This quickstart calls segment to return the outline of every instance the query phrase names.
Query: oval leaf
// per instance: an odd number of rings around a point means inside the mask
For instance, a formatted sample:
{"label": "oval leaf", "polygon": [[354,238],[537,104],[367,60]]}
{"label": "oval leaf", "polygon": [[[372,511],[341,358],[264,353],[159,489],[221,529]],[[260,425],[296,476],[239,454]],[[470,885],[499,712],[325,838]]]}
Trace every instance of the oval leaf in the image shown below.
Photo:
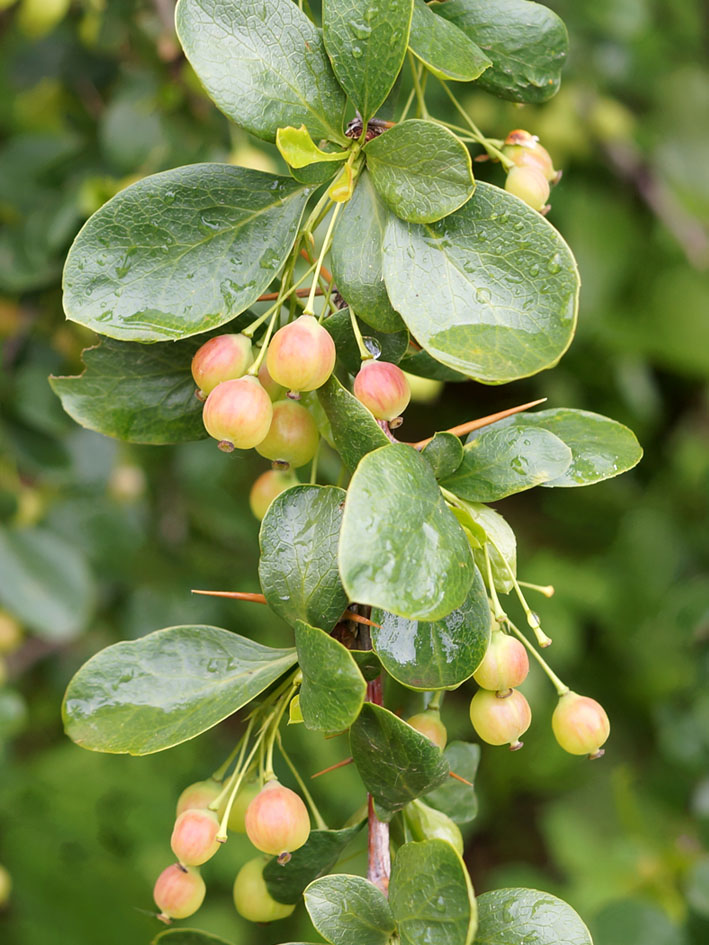
{"label": "oval leaf", "polygon": [[298,128],[288,127],[278,129],[276,136],[276,145],[284,160],[293,168],[303,168],[319,162],[340,162],[348,159],[348,152],[342,151],[327,152],[319,148],[312,139],[304,124]]}
{"label": "oval leaf", "polygon": [[386,945],[395,928],[392,914],[386,899],[379,889],[363,877],[345,874],[333,874],[313,881],[306,889],[304,895],[305,906],[316,929],[326,940],[334,945]]}
{"label": "oval leaf", "polygon": [[566,903],[550,894],[531,889],[519,888],[507,888],[485,893],[478,898],[479,923],[476,941],[483,945],[524,945],[532,941],[537,945],[593,945],[590,933],[576,912]]}
{"label": "oval leaf", "polygon": [[466,784],[454,778],[450,778],[440,786],[425,795],[425,803],[447,814],[456,824],[465,824],[475,819],[478,811],[477,797],[473,786],[476,776],[480,758],[480,747],[476,744],[459,741],[452,741],[444,749],[443,755],[452,772],[460,776],[471,784]]}
{"label": "oval leaf", "polygon": [[208,933],[193,929],[179,928],[165,931],[157,935],[153,940],[151,945],[230,945],[232,944],[223,939]]}
{"label": "oval leaf", "polygon": [[453,434],[446,432],[435,433],[431,441],[426,445],[421,454],[430,464],[436,477],[440,481],[453,475],[463,461],[463,447],[459,438]]}
{"label": "oval leaf", "polygon": [[317,878],[331,869],[340,857],[345,847],[361,829],[361,824],[339,830],[312,830],[305,845],[292,853],[289,862],[280,865],[277,858],[271,859],[264,868],[263,876],[271,896],[279,902],[286,904],[295,904],[299,901],[306,887]]}
{"label": "oval leaf", "polygon": [[249,169],[217,164],[197,164],[160,173],[143,179],[121,191],[92,216],[80,232],[70,250],[64,270],[64,306],[67,318],[113,338],[149,342],[182,339],[226,323],[251,305],[270,284],[291,249],[309,191],[291,179]]}
{"label": "oval leaf", "polygon": [[527,376],[555,365],[571,342],[576,322],[579,281],[575,260],[559,233],[539,214],[517,198],[492,185],[479,182],[474,196],[456,213],[439,222],[425,226],[403,223],[394,217],[390,218],[384,242],[384,274],[389,297],[420,344],[438,361],[483,383],[497,384]]}
{"label": "oval leaf", "polygon": [[468,81],[478,78],[491,64],[490,60],[475,42],[453,24],[431,12],[425,0],[414,0],[414,10],[409,41],[409,47],[414,54],[435,75],[443,80]]}
{"label": "oval leaf", "polygon": [[344,464],[349,471],[353,473],[362,458],[368,453],[380,447],[388,445],[389,441],[369,410],[358,400],[333,376],[317,391],[318,399],[329,421],[334,444]]}
{"label": "oval leaf", "polygon": [[299,664],[303,674],[303,680],[300,692],[300,707],[306,728],[317,731],[333,732],[348,729],[357,717],[362,707],[366,693],[366,683],[351,653],[337,640],[317,628],[298,620],[295,629],[295,638]]}
{"label": "oval leaf", "polygon": [[79,669],[68,686],[63,705],[64,731],[81,747],[97,751],[146,755],[175,746],[206,731],[248,703],[296,663],[295,649],[273,649],[223,629],[207,626],[177,626],[154,632],[138,640],[117,643],[99,652]]}

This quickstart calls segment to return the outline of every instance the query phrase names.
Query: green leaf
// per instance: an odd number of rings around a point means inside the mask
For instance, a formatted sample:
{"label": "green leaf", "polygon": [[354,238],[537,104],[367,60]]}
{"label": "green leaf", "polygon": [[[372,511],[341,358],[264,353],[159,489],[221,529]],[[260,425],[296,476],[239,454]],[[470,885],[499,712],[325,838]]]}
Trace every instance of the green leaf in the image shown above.
{"label": "green leaf", "polygon": [[333,628],[349,602],[338,575],[337,552],[345,492],[332,486],[300,485],[288,489],[273,500],[261,524],[259,540],[261,552],[259,576],[263,592],[271,609],[294,627],[299,620],[329,630]]}
{"label": "green leaf", "polygon": [[453,475],[463,461],[463,446],[459,438],[453,434],[446,432],[435,433],[431,441],[424,448],[421,454],[431,465],[437,480],[443,480]]}
{"label": "green leaf", "polygon": [[223,939],[208,933],[197,930],[184,928],[172,929],[159,933],[152,941],[151,945],[230,945],[232,944]]}
{"label": "green leaf", "polygon": [[339,561],[343,585],[352,600],[375,606],[407,618],[437,620],[463,604],[474,578],[470,548],[464,533],[443,500],[430,465],[412,448],[404,444],[392,444],[365,455],[355,472],[348,489],[340,541]]}
{"label": "green leaf", "polygon": [[[331,335],[336,345],[338,358],[350,374],[356,375],[361,366],[361,356],[358,344],[353,331],[349,308],[339,310],[326,318],[323,324]],[[358,324],[366,344],[369,338],[373,346],[379,348],[381,360],[398,364],[408,348],[409,340],[408,331],[402,326],[402,330],[391,332],[381,332],[366,325],[358,319]]]}
{"label": "green leaf", "polygon": [[409,352],[400,363],[402,370],[418,376],[448,382],[468,382],[469,378],[465,375],[446,366],[434,359],[423,349],[414,353]]}
{"label": "green leaf", "polygon": [[492,66],[484,72],[478,81],[479,86],[501,98],[524,103],[541,103],[555,95],[560,85],[560,75],[568,50],[568,36],[563,21],[548,7],[525,0],[448,0],[432,4],[433,10],[458,27],[484,51],[492,62]]}
{"label": "green leaf", "polygon": [[416,57],[435,75],[443,80],[470,81],[479,77],[491,64],[490,60],[475,42],[453,24],[431,12],[424,0],[414,0],[414,9],[409,42],[409,47]]}
{"label": "green leaf", "polygon": [[176,12],[176,29],[185,54],[213,100],[225,114],[248,131],[266,140],[273,141],[279,128],[304,124],[314,138],[330,138],[343,144],[347,142],[342,133],[345,98],[334,77],[324,49],[320,32],[292,0],[244,0],[226,4],[218,0],[180,0]]}
{"label": "green leaf", "polygon": [[396,331],[404,327],[401,318],[390,303],[383,280],[382,267],[382,247],[386,225],[390,214],[373,187],[370,176],[365,169],[361,174],[352,197],[345,207],[335,231],[330,252],[330,261],[334,280],[339,292],[361,319],[374,328],[385,332]]}
{"label": "green leaf", "polygon": [[323,0],[323,38],[335,75],[359,112],[365,124],[378,110],[389,94],[401,69],[407,48],[413,10],[413,0],[387,0],[386,4],[373,0]]}
{"label": "green leaf", "polygon": [[301,125],[299,128],[289,127],[278,129],[276,136],[276,146],[288,165],[295,168],[303,168],[319,162],[342,162],[348,158],[350,152],[344,151],[325,151],[319,148],[312,139],[305,125]]}
{"label": "green leaf", "polygon": [[402,945],[472,945],[477,923],[477,910],[472,885],[462,858],[450,844],[439,838],[418,843],[407,843],[400,847],[394,859],[389,892],[389,899]]}
{"label": "green leaf", "polygon": [[371,681],[377,678],[382,672],[382,666],[377,656],[373,650],[360,650],[354,649],[350,651],[362,674],[366,681]]}
{"label": "green leaf", "polygon": [[60,642],[68,640],[84,630],[92,612],[96,592],[91,573],[84,557],[75,547],[51,532],[38,528],[15,530],[0,528],[0,604],[43,640]]}
{"label": "green leaf", "polygon": [[178,626],[157,631],[137,640],[117,643],[99,652],[80,668],[69,684],[63,703],[63,717],[66,734],[80,746],[95,751],[144,755],[170,748],[206,731],[251,701],[296,663],[295,649],[274,649],[222,629],[208,626]]}
{"label": "green leaf", "polygon": [[460,829],[451,818],[439,810],[429,806],[418,798],[404,808],[404,815],[408,829],[413,840],[418,841],[437,839],[443,840],[448,843],[462,856],[464,849],[464,845]]}
{"label": "green leaf", "polygon": [[316,188],[333,179],[341,170],[340,165],[326,162],[321,162],[302,168],[289,168],[291,176],[296,180],[313,188]]}
{"label": "green leaf", "polygon": [[390,442],[368,409],[363,405],[332,375],[325,385],[321,386],[316,393],[330,423],[334,444],[344,464],[349,471],[353,472],[362,458],[368,453]]}
{"label": "green leaf", "polygon": [[384,247],[384,274],[389,297],[416,339],[430,355],[449,367],[484,383],[497,384],[527,376],[555,365],[571,342],[576,322],[579,281],[575,260],[559,233],[539,214],[517,198],[492,185],[480,182],[472,199],[456,213],[439,222],[425,226],[404,223],[391,216],[386,232]]}
{"label": "green leaf", "polygon": [[316,731],[335,732],[349,728],[360,712],[366,693],[366,683],[352,655],[340,642],[319,629],[298,620],[295,627],[295,639],[298,655],[298,661],[303,674],[303,679],[300,694],[300,706],[306,728]]}
{"label": "green leaf", "polygon": [[[495,587],[504,593],[509,593],[514,586],[509,571],[516,575],[516,538],[512,529],[500,513],[488,506],[477,503],[469,503],[461,499],[459,514],[460,521],[469,528],[482,545],[487,545]],[[487,580],[487,574],[484,552],[476,548],[473,553],[476,564]],[[506,561],[509,568],[504,566]]]}
{"label": "green leaf", "polygon": [[441,483],[445,488],[465,499],[474,502],[492,502],[548,482],[564,475],[572,460],[571,450],[562,440],[542,427],[529,422],[522,422],[501,428],[494,426],[483,429],[467,442],[462,463],[454,474]]}
{"label": "green leaf", "polygon": [[405,687],[422,690],[454,689],[473,674],[482,660],[490,638],[490,613],[486,590],[480,572],[476,569],[472,587],[464,605],[440,620],[432,622],[409,620],[375,608],[372,612],[372,620],[380,624],[380,628],[371,627],[372,644],[386,671]]}
{"label": "green leaf", "polygon": [[361,824],[338,830],[313,830],[304,846],[293,852],[288,863],[282,865],[274,858],[267,863],[262,873],[271,896],[279,902],[289,904],[298,902],[307,886],[320,876],[332,869],[347,845],[361,829]]}
{"label": "green leaf", "polygon": [[[445,783],[425,795],[425,802],[445,813],[457,824],[465,824],[475,819],[478,811],[477,797],[474,788],[450,777]],[[444,749],[443,755],[451,771],[473,784],[476,778],[480,757],[480,747],[476,744],[459,741],[452,741]]]}
{"label": "green leaf", "polygon": [[147,342],[173,340],[194,335],[226,323],[250,306],[267,288],[283,264],[293,244],[309,191],[290,179],[232,165],[196,164],[145,177],[117,194],[89,219],[71,247],[64,270],[64,306],[67,318],[113,338]]}
{"label": "green leaf", "polygon": [[375,800],[380,818],[387,820],[413,800],[441,784],[449,778],[449,768],[440,751],[430,740],[386,709],[366,702],[350,731],[351,753],[365,787]]}
{"label": "green leaf", "polygon": [[453,132],[431,121],[412,119],[397,124],[383,134],[371,140],[365,150],[367,164],[373,183],[382,199],[399,218],[414,223],[432,223],[454,212],[470,199],[475,189],[471,159],[467,148]]}
{"label": "green leaf", "polygon": [[387,900],[379,889],[363,877],[346,874],[333,874],[316,880],[309,885],[304,894],[305,905],[315,929],[332,945],[385,945],[394,931],[394,922]]}
{"label": "green leaf", "polygon": [[566,903],[552,895],[532,889],[518,888],[507,888],[485,893],[478,898],[479,923],[474,945],[526,945],[532,941],[537,945],[593,945],[590,933],[576,912]]}

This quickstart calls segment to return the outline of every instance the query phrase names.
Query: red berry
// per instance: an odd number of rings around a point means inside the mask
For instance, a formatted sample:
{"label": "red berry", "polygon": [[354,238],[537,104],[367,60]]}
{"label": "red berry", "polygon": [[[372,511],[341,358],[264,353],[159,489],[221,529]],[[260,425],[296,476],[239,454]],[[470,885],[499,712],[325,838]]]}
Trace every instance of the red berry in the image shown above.
{"label": "red berry", "polygon": [[173,830],[171,840],[171,846],[175,855],[181,864],[187,866],[199,866],[209,860],[216,852],[220,845],[216,838],[219,828],[219,818],[214,811],[203,809],[188,809],[177,817]]}
{"label": "red berry", "polygon": [[523,130],[518,129],[509,133],[502,150],[504,154],[518,166],[529,166],[534,167],[541,171],[549,183],[556,181],[560,175],[553,167],[553,163],[548,151],[540,144],[538,138]]}
{"label": "red berry", "polygon": [[178,799],[176,811],[176,816],[178,816],[187,810],[194,809],[206,809],[217,797],[221,791],[221,785],[212,779],[203,781],[195,782],[184,789]]}
{"label": "red berry", "polygon": [[253,484],[250,492],[249,501],[251,510],[257,519],[263,519],[271,503],[282,491],[298,483],[293,471],[269,470],[260,475]]}
{"label": "red berry", "polygon": [[424,735],[440,749],[445,748],[447,741],[447,731],[440,718],[439,712],[434,710],[429,710],[414,715],[407,720],[408,724],[419,732]]}
{"label": "red berry", "polygon": [[526,649],[517,639],[499,630],[494,630],[484,657],[473,676],[478,685],[484,689],[495,691],[499,694],[509,694],[509,690],[518,686],[526,679],[529,671],[529,661]]}
{"label": "red berry", "polygon": [[391,420],[401,415],[408,405],[411,395],[409,384],[402,370],[394,364],[373,360],[363,362],[354,382],[354,393],[358,400],[365,405],[376,418],[382,420]]}
{"label": "red berry", "polygon": [[317,450],[319,439],[319,433],[315,421],[306,408],[296,401],[290,400],[280,400],[273,405],[273,416],[267,436],[257,445],[256,450],[259,454],[270,460],[284,462],[296,468],[306,464],[312,460]]}
{"label": "red berry", "polygon": [[161,912],[158,918],[169,923],[170,919],[181,919],[189,917],[199,909],[204,899],[206,888],[198,869],[173,864],[165,869],[158,878],[154,887],[154,900]]}
{"label": "red berry", "polygon": [[576,755],[587,755],[593,759],[600,757],[604,754],[602,747],[610,735],[610,722],[604,709],[596,700],[569,691],[560,697],[552,716],[552,729],[558,743],[568,753]]}
{"label": "red berry", "polygon": [[193,377],[199,390],[205,397],[219,384],[227,380],[236,379],[244,375],[253,361],[251,340],[242,334],[224,334],[212,338],[199,348],[193,357],[191,368]]}
{"label": "red berry", "polygon": [[531,710],[525,697],[517,690],[513,690],[511,694],[504,698],[499,698],[495,692],[481,689],[473,697],[470,704],[470,718],[476,732],[482,740],[492,745],[509,744],[511,749],[515,750],[523,746],[519,738],[528,728],[531,722]]}
{"label": "red berry", "polygon": [[266,923],[285,918],[294,911],[295,905],[282,904],[276,901],[270,894],[263,876],[263,870],[268,860],[262,857],[256,857],[245,864],[238,873],[234,883],[233,892],[234,903],[237,911],[241,916],[251,922]]}
{"label": "red berry", "polygon": [[246,833],[253,845],[262,852],[277,856],[298,849],[306,843],[310,832],[310,822],[307,810],[301,798],[293,791],[283,786],[275,779],[266,783],[254,800],[249,804],[245,817]]}
{"label": "red berry", "polygon": [[203,410],[203,421],[208,433],[219,441],[220,448],[230,452],[233,448],[246,449],[254,447],[264,439],[268,432],[272,418],[273,410],[270,398],[255,377],[247,376],[239,379],[226,381],[219,385],[209,394]]}
{"label": "red berry", "polygon": [[541,210],[546,204],[550,194],[549,183],[541,170],[535,167],[527,166],[513,166],[508,173],[505,184],[505,189],[522,200],[535,210]]}
{"label": "red berry", "polygon": [[334,342],[326,329],[319,324],[316,318],[310,315],[302,315],[291,323],[280,328],[275,334],[269,346],[267,354],[267,368],[274,381],[288,390],[299,391],[308,391],[316,389],[323,385],[331,375],[335,365],[336,353]]}

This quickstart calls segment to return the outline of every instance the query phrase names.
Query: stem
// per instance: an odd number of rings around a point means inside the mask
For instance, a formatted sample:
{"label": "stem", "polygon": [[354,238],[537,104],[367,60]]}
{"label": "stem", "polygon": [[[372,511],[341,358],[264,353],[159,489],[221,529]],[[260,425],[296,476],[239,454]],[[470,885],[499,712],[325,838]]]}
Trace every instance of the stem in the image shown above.
{"label": "stem", "polygon": [[[515,414],[526,410],[545,402],[548,398],[543,398],[505,410],[455,426],[444,431],[458,436],[462,436],[475,430],[488,425]],[[423,449],[434,437],[429,437],[415,443],[406,444],[412,446],[417,449]]]}
{"label": "stem", "polygon": [[554,596],[555,590],[554,586],[550,585],[545,586],[523,581],[518,581],[518,584],[522,587],[537,591],[545,596],[545,597],[550,598]]}
{"label": "stem", "polygon": [[488,139],[482,133],[463,108],[448,87],[447,83],[443,80],[439,80],[449,98],[463,118],[465,122],[471,130],[477,141],[484,147],[488,154],[494,157],[501,162],[505,170],[508,170],[514,163]]}
{"label": "stem", "polygon": [[[375,812],[373,799],[370,793],[368,797],[368,866],[367,879],[381,890],[384,895],[388,895],[389,881],[391,870],[391,859],[389,839],[389,825],[379,820]],[[367,685],[367,699],[373,704],[382,706],[382,677],[380,676]]]}
{"label": "stem", "polygon": [[312,461],[310,477],[310,484],[314,486],[317,482],[317,477],[318,463],[320,448],[320,444],[321,442],[319,438],[317,445],[315,453]]}
{"label": "stem", "polygon": [[413,102],[415,97],[416,91],[414,87],[410,93],[401,115],[398,122],[403,122],[406,118]]}
{"label": "stem", "polygon": [[[295,292],[298,295],[297,289],[308,277],[316,268],[314,262],[310,267],[286,292],[281,291],[269,294],[276,299],[276,303],[241,332],[248,337],[251,338],[260,325],[264,322],[276,311],[280,308],[285,300]],[[310,290],[306,290],[307,295]]]}
{"label": "stem", "polygon": [[420,78],[417,66],[413,54],[409,51],[408,55],[413,77],[414,89],[417,101],[419,114],[424,118],[428,118],[428,112],[426,107],[423,89],[420,82]]}
{"label": "stem", "polygon": [[219,783],[222,782],[229,768],[236,757],[241,752],[243,758],[243,751],[242,747],[246,742],[250,727],[247,727],[247,730],[238,742],[223,764],[212,774],[212,779]]}
{"label": "stem", "polygon": [[336,221],[343,204],[337,203],[332,214],[330,221],[316,266],[310,294],[309,298],[304,310],[304,314],[314,315],[313,302],[320,272],[325,256],[329,250],[329,246]]}
{"label": "stem", "polygon": [[508,619],[505,623],[519,639],[533,656],[539,664],[554,686],[559,696],[563,695],[570,691],[568,686],[566,686],[551,668],[544,658],[538,652],[527,639],[523,633]]}
{"label": "stem", "polygon": [[483,547],[488,583],[490,595],[493,605],[493,616],[498,623],[506,622],[507,616],[500,604],[499,598],[496,591],[489,552],[486,543]]}
{"label": "stem", "polygon": [[292,678],[290,688],[282,697],[280,703],[277,707],[270,721],[270,733],[266,748],[266,759],[265,780],[273,780],[275,776],[273,765],[274,744],[277,737],[280,723],[286,708],[299,687],[302,676],[297,671]]}
{"label": "stem", "polygon": [[349,311],[352,328],[358,347],[361,359],[364,361],[374,358],[372,354],[367,348],[364,342],[355,313],[351,307],[350,307]]}
{"label": "stem", "polygon": [[[236,768],[230,783],[231,788],[228,800],[222,816],[219,829],[216,838],[220,843],[226,842],[228,834],[227,829],[229,817],[236,797],[250,765],[255,755],[262,743],[269,726],[269,720],[267,720],[262,727],[247,757],[240,770]],[[221,800],[221,796],[217,800]]]}
{"label": "stem", "polygon": [[318,829],[323,830],[327,830],[328,826],[318,809],[308,789],[296,767],[283,747],[281,734],[277,731],[277,738],[279,749],[284,760],[291,771],[310,809]]}
{"label": "stem", "polygon": [[553,641],[542,630],[539,618],[536,614],[532,612],[517,581],[516,577],[506,558],[502,553],[492,538],[488,534],[488,540],[496,550],[511,578],[515,592],[519,600],[525,614],[528,624],[535,634],[539,646],[544,648],[550,645]]}
{"label": "stem", "polygon": [[279,301],[278,306],[273,313],[266,332],[262,342],[259,354],[249,369],[247,373],[251,376],[257,377],[259,370],[267,352],[268,346],[276,321],[280,314],[280,310],[281,302]]}

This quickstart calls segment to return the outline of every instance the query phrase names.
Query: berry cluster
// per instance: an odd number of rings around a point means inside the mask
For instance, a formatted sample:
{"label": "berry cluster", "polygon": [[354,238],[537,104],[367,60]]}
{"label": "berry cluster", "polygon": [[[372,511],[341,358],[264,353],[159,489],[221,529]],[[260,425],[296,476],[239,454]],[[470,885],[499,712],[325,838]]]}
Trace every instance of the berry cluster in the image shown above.
{"label": "berry cluster", "polygon": [[507,174],[505,189],[521,199],[534,209],[544,213],[548,212],[549,207],[547,202],[549,198],[551,185],[556,184],[561,176],[561,172],[555,170],[549,153],[539,142],[537,137],[524,130],[519,129],[510,132],[505,140],[502,152],[507,159],[512,162]]}

